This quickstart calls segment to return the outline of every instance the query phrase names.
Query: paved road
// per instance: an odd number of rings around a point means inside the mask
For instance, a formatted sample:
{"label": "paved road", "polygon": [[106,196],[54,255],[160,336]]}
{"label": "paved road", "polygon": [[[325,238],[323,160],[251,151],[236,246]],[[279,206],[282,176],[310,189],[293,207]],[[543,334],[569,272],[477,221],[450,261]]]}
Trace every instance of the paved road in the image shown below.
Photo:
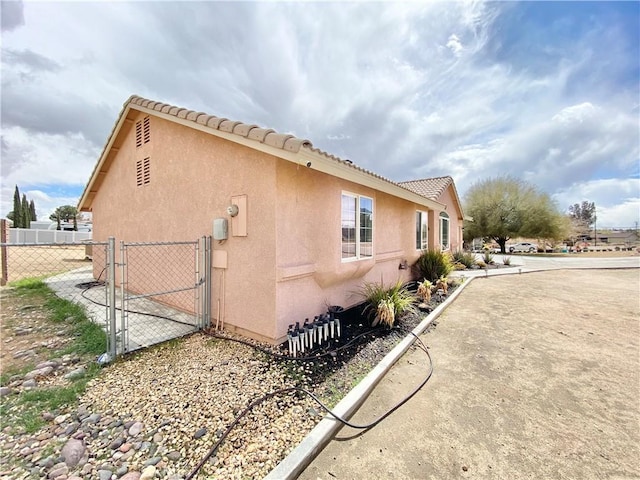
{"label": "paved road", "polygon": [[[640,268],[640,256],[608,257],[595,257],[581,256],[578,254],[574,256],[560,257],[555,257],[531,255],[505,255],[511,259],[511,265],[520,270],[522,273],[534,271],[561,269],[597,269]],[[488,270],[488,275],[495,275],[510,274],[515,273],[513,269],[504,268],[495,270]],[[462,276],[472,277],[473,276],[485,276],[484,270],[468,271],[457,272]],[[503,255],[496,254],[493,259],[497,264],[501,265],[503,261]]]}
{"label": "paved road", "polygon": [[[418,395],[375,428],[364,433],[345,426],[298,478],[305,480],[366,479],[431,479],[476,478],[489,479],[562,478],[581,479],[600,478],[623,479],[640,478],[640,365],[640,270],[552,271],[474,280],[441,316],[436,329],[423,335],[434,360],[434,376]],[[351,420],[357,423],[368,422],[399,400],[425,375],[425,356],[420,350],[409,351],[389,372]],[[561,259],[561,267],[580,268],[584,266],[638,266],[638,257],[603,259]],[[558,260],[541,257],[520,257],[524,260],[523,268],[539,268],[543,263],[556,269]]]}

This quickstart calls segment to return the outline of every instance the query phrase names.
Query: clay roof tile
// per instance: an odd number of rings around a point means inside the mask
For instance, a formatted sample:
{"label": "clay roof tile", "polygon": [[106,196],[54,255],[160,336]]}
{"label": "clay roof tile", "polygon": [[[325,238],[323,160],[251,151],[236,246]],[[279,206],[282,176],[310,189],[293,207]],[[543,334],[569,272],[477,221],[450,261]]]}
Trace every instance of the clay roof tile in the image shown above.
{"label": "clay roof tile", "polygon": [[252,125],[241,123],[237,125],[236,125],[234,129],[233,128],[233,133],[244,137],[248,137],[249,134],[252,129],[257,127],[257,125]]}
{"label": "clay roof tile", "polygon": [[264,142],[265,137],[270,133],[272,133],[275,131],[273,129],[269,129],[261,128],[257,127],[250,130],[247,138],[261,142]]}
{"label": "clay roof tile", "polygon": [[233,131],[236,126],[237,125],[241,123],[241,122],[229,120],[224,120],[219,124],[218,129],[218,130],[230,133],[233,133]]}
{"label": "clay roof tile", "polygon": [[442,195],[448,186],[453,183],[453,179],[449,176],[445,176],[441,177],[438,177],[400,182],[399,185],[413,192],[431,199],[436,200]]}

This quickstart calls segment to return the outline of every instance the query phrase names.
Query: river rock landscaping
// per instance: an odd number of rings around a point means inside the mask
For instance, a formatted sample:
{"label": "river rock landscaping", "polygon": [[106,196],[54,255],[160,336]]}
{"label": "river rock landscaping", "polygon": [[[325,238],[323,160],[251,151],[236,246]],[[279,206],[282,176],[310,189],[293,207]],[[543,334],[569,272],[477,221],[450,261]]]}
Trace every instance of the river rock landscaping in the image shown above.
{"label": "river rock landscaping", "polygon": [[[20,399],[28,395],[46,394],[48,388],[70,385],[97,367],[94,360],[77,355],[51,356],[51,348],[22,348],[12,354],[31,356],[39,361],[29,369],[2,381],[2,429],[0,433],[0,478],[13,479],[42,478],[64,480],[89,478],[134,480],[155,478],[182,479],[192,475],[196,478],[262,478],[297,445],[324,416],[322,408],[308,396],[299,392],[291,392],[271,398],[258,405],[242,418],[198,472],[194,470],[243,409],[254,400],[273,391],[294,386],[310,390],[331,408],[382,359],[443,297],[435,296],[422,313],[401,317],[395,329],[378,328],[372,331],[365,320],[357,315],[344,323],[343,338],[333,346],[345,346],[348,340],[359,335],[358,340],[336,352],[308,361],[280,359],[267,353],[286,354],[285,349],[250,342],[263,350],[232,341],[239,338],[224,332],[225,339],[199,333],[130,355],[105,367],[86,384],[86,389],[75,402],[40,412],[41,427],[33,430],[14,420],[22,414]],[[45,328],[40,314],[31,323],[28,315],[9,329],[3,312],[3,348],[19,337],[23,340]],[[52,336],[60,345],[65,343],[63,332]],[[43,351],[50,351],[49,358],[42,359]],[[16,307],[14,314],[20,317],[22,312]]]}

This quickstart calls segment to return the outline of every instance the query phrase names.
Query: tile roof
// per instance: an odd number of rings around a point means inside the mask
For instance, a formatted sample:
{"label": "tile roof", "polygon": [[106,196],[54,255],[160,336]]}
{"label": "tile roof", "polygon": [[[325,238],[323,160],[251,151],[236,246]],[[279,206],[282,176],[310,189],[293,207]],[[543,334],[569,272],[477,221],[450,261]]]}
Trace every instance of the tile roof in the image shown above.
{"label": "tile roof", "polygon": [[131,104],[153,110],[180,118],[224,132],[235,134],[246,138],[278,148],[296,153],[303,147],[313,147],[309,140],[298,138],[290,134],[283,134],[275,132],[273,129],[266,129],[252,124],[248,124],[219,117],[196,111],[146,99],[133,94],[125,104],[124,107]]}
{"label": "tile roof", "polygon": [[306,139],[301,139],[290,134],[281,134],[272,129],[262,128],[253,124],[249,125],[238,121],[233,121],[222,117],[218,117],[204,113],[154,101],[133,94],[124,104],[125,109],[131,104],[153,110],[197,123],[221,131],[233,134],[294,153],[298,153],[302,148],[349,166],[359,171],[395,185],[399,184],[371,171],[358,166],[350,160],[346,160],[317,148],[313,147],[312,142]]}
{"label": "tile roof", "polygon": [[[201,112],[147,99],[133,94],[124,104],[118,120],[115,124],[104,147],[99,160],[83,193],[79,202],[81,208],[95,192],[101,182],[97,180],[98,176],[105,174],[108,167],[108,162],[104,165],[110,150],[113,145],[128,111],[132,109],[144,111],[154,111],[162,115],[175,117],[178,122],[186,124],[193,122],[194,126],[203,127],[238,136],[239,142],[252,141],[295,154],[307,153],[316,156],[320,156],[350,169],[359,175],[363,174],[388,184],[394,188],[405,190],[439,204],[437,197],[450,184],[442,185],[440,190],[436,191],[412,188],[412,184],[419,184],[439,179],[429,179],[398,183],[369,170],[356,165],[350,160],[343,159],[314,147],[309,140],[299,138],[291,134],[284,134],[276,132],[275,130],[211,115]],[[451,177],[442,177],[452,183]]]}
{"label": "tile roof", "polygon": [[412,191],[417,194],[437,201],[444,192],[453,182],[453,178],[449,176],[445,176],[441,177],[427,178],[424,179],[399,182],[399,185]]}

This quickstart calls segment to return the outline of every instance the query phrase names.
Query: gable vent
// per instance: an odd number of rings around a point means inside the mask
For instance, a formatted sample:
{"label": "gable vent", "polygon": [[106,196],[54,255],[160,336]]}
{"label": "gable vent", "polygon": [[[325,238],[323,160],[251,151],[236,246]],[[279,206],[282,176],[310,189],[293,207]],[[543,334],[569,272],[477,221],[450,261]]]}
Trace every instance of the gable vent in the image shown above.
{"label": "gable vent", "polygon": [[136,184],[138,187],[146,185],[150,183],[150,158],[148,157],[141,160],[136,161]]}
{"label": "gable vent", "polygon": [[150,140],[150,119],[148,116],[144,118],[143,123],[143,143],[147,144]]}
{"label": "gable vent", "polygon": [[147,115],[143,120],[136,122],[136,147],[141,147],[142,145],[150,142],[150,119]]}

